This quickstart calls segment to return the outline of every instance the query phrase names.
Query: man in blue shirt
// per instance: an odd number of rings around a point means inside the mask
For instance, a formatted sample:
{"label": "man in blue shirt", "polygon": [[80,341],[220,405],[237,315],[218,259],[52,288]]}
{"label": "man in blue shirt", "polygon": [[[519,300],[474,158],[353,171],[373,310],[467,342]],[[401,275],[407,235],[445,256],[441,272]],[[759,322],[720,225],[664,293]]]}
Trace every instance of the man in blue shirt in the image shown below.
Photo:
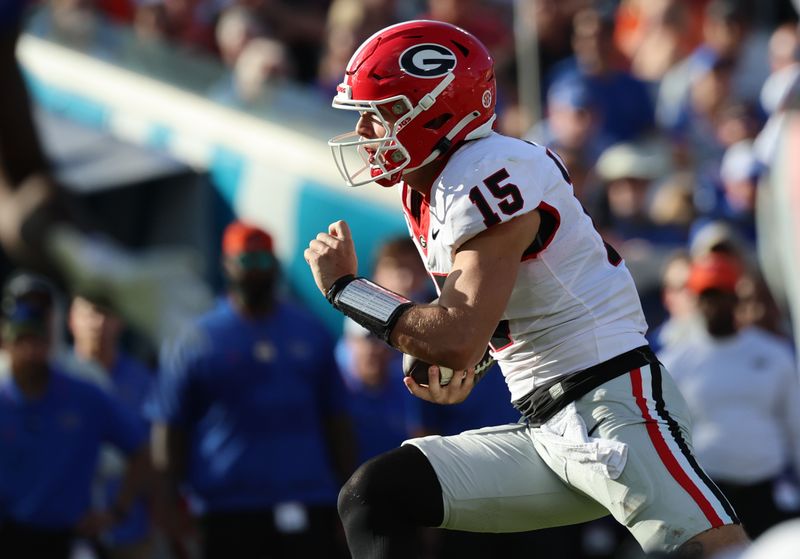
{"label": "man in blue shirt", "polygon": [[402,355],[354,321],[346,317],[342,337],[336,345],[336,358],[348,391],[350,411],[357,438],[359,464],[396,447],[415,434],[418,421],[412,411],[416,412],[417,406],[402,381]]}
{"label": "man in blue shirt", "polygon": [[336,508],[337,490],[354,465],[353,436],[347,419],[345,390],[334,360],[332,339],[315,318],[274,296],[279,271],[270,236],[261,229],[237,221],[227,227],[223,240],[223,268],[229,284],[228,296],[197,322],[196,327],[165,348],[157,393],[153,408],[156,467],[165,474],[170,495],[178,496],[180,482],[187,484],[193,512],[200,516],[205,558],[296,557],[337,557],[343,541],[337,543],[338,523]]}
{"label": "man in blue shirt", "polygon": [[[68,314],[68,326],[73,339],[72,353],[64,357],[65,365],[78,376],[91,381],[105,390],[117,403],[139,419],[143,430],[148,431],[149,427],[144,417],[144,403],[152,388],[152,384],[155,377],[152,371],[141,362],[122,350],[120,340],[125,326],[123,321],[108,307],[79,296],[72,299]],[[153,553],[151,536],[150,515],[146,495],[140,493],[126,519],[111,530],[101,535],[101,543],[109,552],[112,558],[139,559],[149,559]],[[95,481],[97,491],[95,493],[99,505],[110,510],[118,495],[124,475],[124,464],[115,448],[106,446],[102,450]]]}
{"label": "man in blue shirt", "polygon": [[[12,278],[4,290],[2,334],[3,344],[8,356],[8,370],[0,374],[0,548],[4,557],[68,558],[75,535],[93,537],[125,518],[148,470],[147,435],[139,422],[96,387],[65,375],[48,362],[52,341],[52,324],[53,292],[45,280],[23,273]],[[108,512],[91,511],[90,492],[100,447],[104,443],[113,444],[126,457],[127,472],[116,500]]]}

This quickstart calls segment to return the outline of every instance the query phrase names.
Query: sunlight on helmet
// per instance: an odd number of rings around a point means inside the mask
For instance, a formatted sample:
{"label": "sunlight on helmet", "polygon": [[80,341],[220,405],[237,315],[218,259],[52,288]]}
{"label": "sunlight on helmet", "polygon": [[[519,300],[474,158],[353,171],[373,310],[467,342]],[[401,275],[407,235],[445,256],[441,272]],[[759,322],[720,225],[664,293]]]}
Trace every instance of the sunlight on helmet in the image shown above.
{"label": "sunlight on helmet", "polygon": [[496,91],[493,61],[485,47],[469,33],[453,25],[436,21],[416,20],[387,27],[366,40],[356,51],[348,64],[344,80],[338,87],[331,106],[369,116],[385,130],[381,137],[362,137],[357,131],[338,135],[328,142],[338,169],[348,186],[360,186],[374,181],[386,187],[398,183],[404,174],[420,168],[445,155],[464,141],[489,135],[494,119]]}

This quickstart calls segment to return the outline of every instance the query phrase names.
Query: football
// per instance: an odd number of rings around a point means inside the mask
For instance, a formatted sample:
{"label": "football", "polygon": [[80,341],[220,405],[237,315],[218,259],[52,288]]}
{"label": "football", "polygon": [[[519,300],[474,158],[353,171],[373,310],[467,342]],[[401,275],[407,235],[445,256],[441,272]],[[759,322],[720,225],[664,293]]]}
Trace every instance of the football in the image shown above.
{"label": "football", "polygon": [[[428,370],[431,364],[407,354],[403,354],[403,372],[405,376],[411,376],[418,384],[429,385]],[[453,374],[453,370],[447,367],[439,366],[440,372],[440,385],[444,386],[448,384],[452,378]]]}
{"label": "football", "polygon": [[[411,376],[418,384],[425,385],[429,385],[428,370],[431,364],[410,355],[404,353],[403,360],[403,372],[405,376]],[[475,367],[476,379],[480,379],[485,372],[496,362],[491,356],[488,347],[483,357]],[[440,372],[440,385],[445,386],[451,381],[454,371],[448,367],[439,366]]]}

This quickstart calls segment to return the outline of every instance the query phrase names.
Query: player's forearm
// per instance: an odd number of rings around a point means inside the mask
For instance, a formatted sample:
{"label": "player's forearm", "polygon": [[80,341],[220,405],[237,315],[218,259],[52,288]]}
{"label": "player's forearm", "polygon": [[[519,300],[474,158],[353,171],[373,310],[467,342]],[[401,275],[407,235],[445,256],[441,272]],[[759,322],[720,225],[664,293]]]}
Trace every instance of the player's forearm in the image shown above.
{"label": "player's forearm", "polygon": [[475,323],[463,310],[445,307],[439,304],[415,305],[402,315],[393,329],[390,340],[393,346],[405,353],[412,355],[430,363],[441,365],[457,370],[463,370],[473,366],[483,357],[491,333],[484,329],[472,327]]}

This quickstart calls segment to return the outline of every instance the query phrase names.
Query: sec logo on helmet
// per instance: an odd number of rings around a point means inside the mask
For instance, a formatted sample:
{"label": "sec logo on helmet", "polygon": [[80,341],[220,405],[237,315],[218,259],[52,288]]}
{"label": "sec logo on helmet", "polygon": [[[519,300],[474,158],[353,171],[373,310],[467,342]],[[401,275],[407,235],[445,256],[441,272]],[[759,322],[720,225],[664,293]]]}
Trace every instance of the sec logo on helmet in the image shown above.
{"label": "sec logo on helmet", "polygon": [[427,43],[413,46],[405,50],[401,55],[399,61],[400,66],[406,73],[416,77],[427,78],[434,78],[444,76],[455,68],[457,61],[456,55],[449,49],[439,44]]}

